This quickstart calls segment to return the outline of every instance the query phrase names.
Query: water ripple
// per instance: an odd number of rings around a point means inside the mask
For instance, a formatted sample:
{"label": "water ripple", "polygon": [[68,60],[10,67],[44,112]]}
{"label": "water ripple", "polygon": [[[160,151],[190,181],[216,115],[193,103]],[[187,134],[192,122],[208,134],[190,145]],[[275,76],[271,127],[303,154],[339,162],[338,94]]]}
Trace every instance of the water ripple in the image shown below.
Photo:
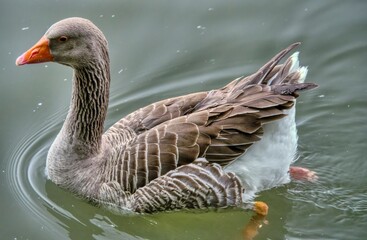
{"label": "water ripple", "polygon": [[48,180],[45,173],[45,163],[48,150],[58,130],[60,129],[61,123],[56,121],[66,112],[63,110],[58,112],[46,120],[42,126],[31,126],[29,132],[24,134],[24,136],[14,148],[10,157],[8,169],[10,170],[6,180],[9,187],[10,186],[16,202],[19,204],[34,216],[36,217],[37,221],[47,228],[54,229],[61,224],[56,221],[51,221],[47,209],[52,209],[59,212],[65,216],[72,218],[74,217],[49,199],[45,190],[45,185]]}

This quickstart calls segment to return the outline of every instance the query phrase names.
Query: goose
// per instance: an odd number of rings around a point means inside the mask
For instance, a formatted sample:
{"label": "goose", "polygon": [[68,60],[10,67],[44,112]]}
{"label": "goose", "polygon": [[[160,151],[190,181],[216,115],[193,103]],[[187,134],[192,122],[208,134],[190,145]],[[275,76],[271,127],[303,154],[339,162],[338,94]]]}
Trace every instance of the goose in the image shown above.
{"label": "goose", "polygon": [[[299,67],[298,52],[296,52],[280,64],[281,60],[300,43],[295,43],[280,52],[252,75],[235,79],[222,88],[205,92],[199,92],[163,100],[139,109],[124,117],[113,125],[104,133],[104,123],[108,107],[110,82],[110,64],[107,40],[101,30],[89,20],[77,17],[72,17],[60,21],[52,25],[34,46],[17,58],[16,65],[21,65],[48,62],[55,62],[73,68],[72,94],[69,111],[62,127],[49,150],[46,162],[46,171],[49,179],[57,185],[95,204],[125,211],[141,213],[149,213],[182,209],[200,209],[234,207],[241,207],[253,197],[256,192],[288,182],[290,174],[310,177],[314,176],[312,171],[298,167],[290,167],[296,157],[297,137],[295,122],[295,101],[299,92],[315,88],[317,84],[304,82],[307,72],[307,67]],[[267,208],[265,203],[255,202],[254,211],[266,214]]]}

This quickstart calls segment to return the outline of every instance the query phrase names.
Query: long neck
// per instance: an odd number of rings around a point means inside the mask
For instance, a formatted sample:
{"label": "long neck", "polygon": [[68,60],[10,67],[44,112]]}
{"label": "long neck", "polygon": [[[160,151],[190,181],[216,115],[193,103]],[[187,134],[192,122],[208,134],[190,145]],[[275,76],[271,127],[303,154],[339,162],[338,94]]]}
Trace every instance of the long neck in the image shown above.
{"label": "long neck", "polygon": [[69,111],[62,130],[70,148],[71,154],[75,153],[82,158],[97,155],[101,148],[102,136],[104,128],[104,122],[106,115],[108,105],[109,95],[110,73],[108,55],[104,61],[99,61],[84,67],[75,69],[73,82],[71,103]]}

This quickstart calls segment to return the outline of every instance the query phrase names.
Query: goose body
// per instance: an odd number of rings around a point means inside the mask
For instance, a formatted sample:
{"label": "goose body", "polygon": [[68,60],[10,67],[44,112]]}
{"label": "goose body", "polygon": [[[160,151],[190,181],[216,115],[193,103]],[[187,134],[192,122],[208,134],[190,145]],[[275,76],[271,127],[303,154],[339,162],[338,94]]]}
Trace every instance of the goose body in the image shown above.
{"label": "goose body", "polygon": [[51,26],[39,42],[17,59],[16,65],[53,61],[72,67],[74,72],[70,109],[63,126],[49,150],[46,166],[49,178],[55,183],[95,203],[136,212],[151,212],[186,208],[239,207],[257,191],[272,187],[289,181],[289,168],[296,155],[297,137],[295,122],[295,99],[300,91],[315,88],[315,84],[304,82],[307,72],[307,68],[298,66],[298,53],[295,53],[282,64],[278,64],[297,44],[293,44],[278,54],[251,76],[237,78],[221,89],[191,94],[159,101],[133,112],[120,120],[103,133],[103,126],[108,106],[110,75],[107,41],[101,31],[91,21],[81,18],[69,18],[60,21]]}

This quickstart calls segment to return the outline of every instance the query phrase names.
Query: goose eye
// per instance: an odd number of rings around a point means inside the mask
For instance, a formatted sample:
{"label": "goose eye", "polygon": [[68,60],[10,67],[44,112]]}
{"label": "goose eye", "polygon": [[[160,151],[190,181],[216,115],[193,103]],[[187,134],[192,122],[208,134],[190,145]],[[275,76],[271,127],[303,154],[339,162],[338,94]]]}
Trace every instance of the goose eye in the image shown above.
{"label": "goose eye", "polygon": [[64,36],[60,36],[62,37],[59,37],[58,41],[61,42],[66,42],[68,39],[68,37]]}

